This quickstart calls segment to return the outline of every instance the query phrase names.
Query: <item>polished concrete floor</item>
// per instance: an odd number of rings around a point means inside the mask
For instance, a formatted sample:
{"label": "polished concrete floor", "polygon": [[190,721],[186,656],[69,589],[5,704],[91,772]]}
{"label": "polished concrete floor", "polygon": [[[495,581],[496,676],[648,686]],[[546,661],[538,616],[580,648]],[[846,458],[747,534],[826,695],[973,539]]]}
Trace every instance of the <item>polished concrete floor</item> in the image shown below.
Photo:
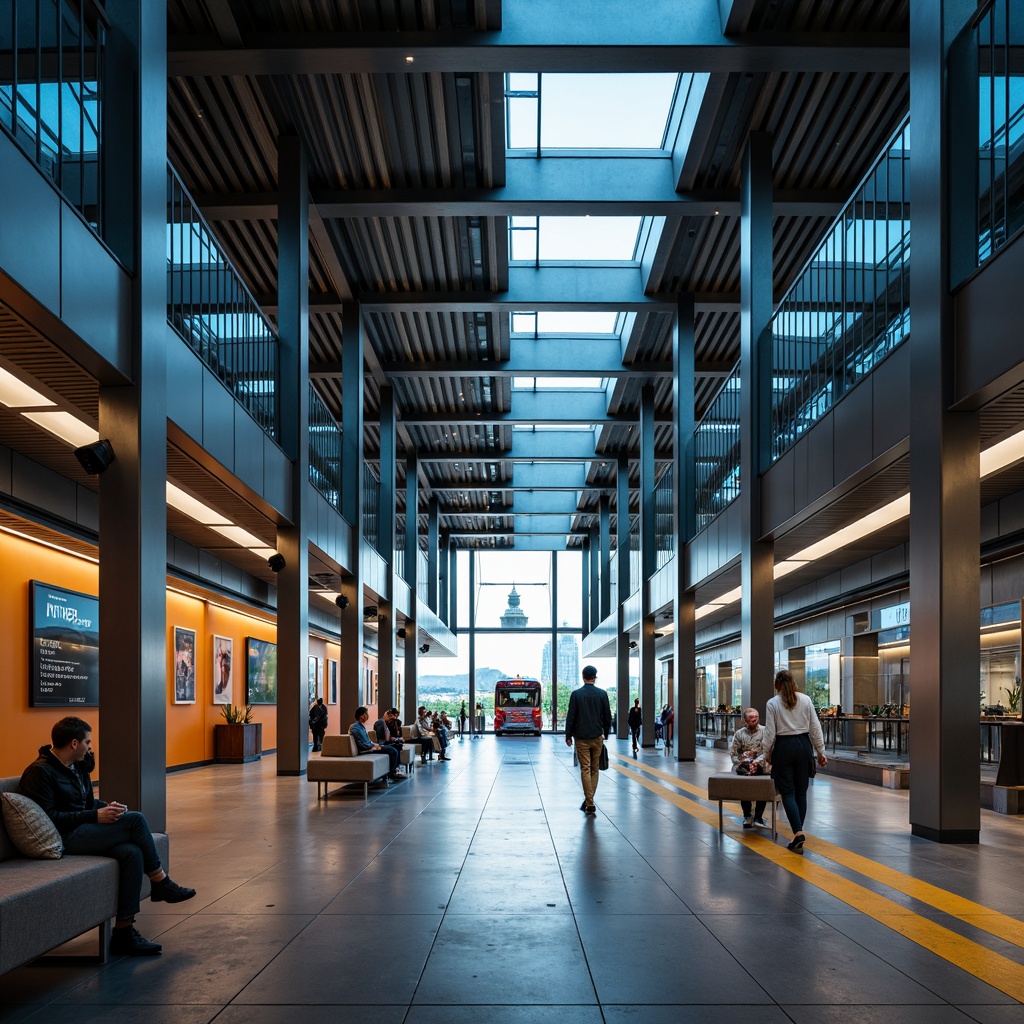
{"label": "polished concrete floor", "polygon": [[762,834],[743,831],[732,807],[720,836],[715,806],[700,798],[707,774],[728,764],[721,751],[700,750],[696,764],[678,765],[652,749],[633,761],[621,740],[597,791],[598,816],[582,815],[580,781],[561,738],[545,737],[456,741],[451,762],[418,768],[413,779],[370,794],[337,793],[318,805],[313,783],[275,776],[275,760],[191,770],[167,778],[172,876],[200,892],[185,905],[147,904],[137,927],[165,945],[161,958],[111,960],[106,966],[36,963],[0,978],[0,1021],[133,1021],[241,1024],[370,1020],[391,1024],[526,1024],[816,1022],[1007,1024],[1024,1020],[1024,821],[984,812],[981,846],[944,848],[909,836],[907,794],[819,776],[810,791],[809,852],[801,859]]}

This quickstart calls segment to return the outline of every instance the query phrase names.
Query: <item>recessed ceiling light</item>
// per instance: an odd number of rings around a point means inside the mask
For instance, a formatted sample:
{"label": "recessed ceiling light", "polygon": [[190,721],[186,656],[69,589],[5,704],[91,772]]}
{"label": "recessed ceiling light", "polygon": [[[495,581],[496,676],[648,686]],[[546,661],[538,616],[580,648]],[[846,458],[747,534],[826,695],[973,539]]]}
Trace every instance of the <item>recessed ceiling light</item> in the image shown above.
{"label": "recessed ceiling light", "polygon": [[10,408],[34,408],[52,406],[56,404],[36,390],[2,367],[0,367],[0,404]]}
{"label": "recessed ceiling light", "polygon": [[415,58],[411,55],[407,55],[405,58],[405,62],[408,64],[412,64],[413,63]]}
{"label": "recessed ceiling light", "polygon": [[77,447],[96,442],[99,438],[98,430],[66,411],[41,411],[39,412],[22,412],[25,417],[72,446]]}
{"label": "recessed ceiling light", "polygon": [[228,526],[233,525],[230,520],[168,481],[166,485],[166,499],[168,504],[201,524],[211,526],[215,525]]}

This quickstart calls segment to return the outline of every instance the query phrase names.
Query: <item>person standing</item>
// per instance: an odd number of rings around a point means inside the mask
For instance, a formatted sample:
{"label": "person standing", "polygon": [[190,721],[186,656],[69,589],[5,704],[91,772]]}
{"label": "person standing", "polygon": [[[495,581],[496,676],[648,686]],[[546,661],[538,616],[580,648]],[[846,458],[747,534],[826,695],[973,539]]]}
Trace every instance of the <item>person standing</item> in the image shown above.
{"label": "person standing", "polygon": [[822,730],[813,704],[806,694],[797,692],[792,675],[788,670],[782,670],[775,675],[774,686],[776,693],[767,703],[763,744],[764,756],[777,791],[781,798],[794,836],[787,848],[798,854],[803,854],[806,837],[803,828],[807,807],[807,789],[814,770],[815,756],[821,768],[827,765]]}
{"label": "person standing", "polygon": [[628,712],[627,720],[631,735],[632,743],[632,750],[634,758],[637,756],[641,726],[642,726],[642,712],[639,698],[635,698],[633,707]]}
{"label": "person standing", "polygon": [[600,753],[611,728],[611,709],[607,691],[596,686],[597,670],[593,665],[586,665],[582,671],[583,685],[572,692],[565,721],[565,740],[567,747],[574,744],[580,769],[584,798],[581,808],[589,815],[597,814],[594,798],[599,779]]}
{"label": "person standing", "polygon": [[462,700],[458,718],[458,727],[460,740],[465,733],[468,716],[466,702]]}
{"label": "person standing", "polygon": [[[753,708],[747,708],[743,714],[744,726],[735,732],[730,748],[730,754],[736,774],[747,776],[765,774],[763,744],[765,729],[759,722],[759,712]],[[750,800],[741,800],[744,828],[752,828],[756,825],[765,827],[766,823],[763,816],[767,801],[757,801],[753,811]]]}
{"label": "person standing", "polygon": [[328,726],[328,710],[322,697],[318,697],[309,709],[309,726],[312,732],[313,740],[313,751],[322,751],[323,740]]}

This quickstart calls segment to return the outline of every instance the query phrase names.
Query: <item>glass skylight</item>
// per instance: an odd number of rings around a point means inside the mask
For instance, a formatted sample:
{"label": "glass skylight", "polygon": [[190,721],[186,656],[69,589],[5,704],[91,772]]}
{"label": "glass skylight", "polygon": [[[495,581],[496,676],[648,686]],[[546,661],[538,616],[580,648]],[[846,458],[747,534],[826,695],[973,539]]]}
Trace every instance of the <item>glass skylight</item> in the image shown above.
{"label": "glass skylight", "polygon": [[513,335],[524,336],[551,335],[564,336],[582,335],[593,336],[619,336],[619,313],[614,311],[541,311],[537,312],[511,312],[511,330]]}
{"label": "glass skylight", "polygon": [[596,262],[629,263],[634,262],[642,217],[541,217],[515,216],[510,219],[510,260],[519,263],[558,262],[578,264]]}
{"label": "glass skylight", "polygon": [[667,122],[679,78],[678,74],[552,74],[510,73],[506,79],[507,113],[507,146],[512,149],[542,150],[628,150],[664,148]]}
{"label": "glass skylight", "polygon": [[582,377],[561,376],[557,377],[513,377],[513,388],[530,390],[537,389],[550,389],[573,390],[585,389],[598,390],[605,387],[605,379],[596,377]]}

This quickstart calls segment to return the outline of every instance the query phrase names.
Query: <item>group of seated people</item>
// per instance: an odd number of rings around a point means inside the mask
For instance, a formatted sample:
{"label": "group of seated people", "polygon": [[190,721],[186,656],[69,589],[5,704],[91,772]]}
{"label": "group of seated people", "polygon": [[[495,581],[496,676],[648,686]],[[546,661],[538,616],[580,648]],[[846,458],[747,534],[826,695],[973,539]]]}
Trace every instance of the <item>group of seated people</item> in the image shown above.
{"label": "group of seated people", "polygon": [[[405,743],[402,730],[402,723],[397,708],[390,708],[373,724],[374,738],[369,735],[366,725],[369,719],[369,711],[364,705],[356,709],[354,720],[349,729],[349,733],[354,739],[359,754],[376,753],[386,753],[390,760],[389,778],[393,781],[405,780],[409,775],[399,770],[400,755]],[[449,761],[447,754],[452,724],[445,713],[429,715],[424,707],[419,707],[417,722],[420,738],[410,743],[418,747],[422,765],[428,758],[433,759],[435,736],[440,748],[439,761]]]}

